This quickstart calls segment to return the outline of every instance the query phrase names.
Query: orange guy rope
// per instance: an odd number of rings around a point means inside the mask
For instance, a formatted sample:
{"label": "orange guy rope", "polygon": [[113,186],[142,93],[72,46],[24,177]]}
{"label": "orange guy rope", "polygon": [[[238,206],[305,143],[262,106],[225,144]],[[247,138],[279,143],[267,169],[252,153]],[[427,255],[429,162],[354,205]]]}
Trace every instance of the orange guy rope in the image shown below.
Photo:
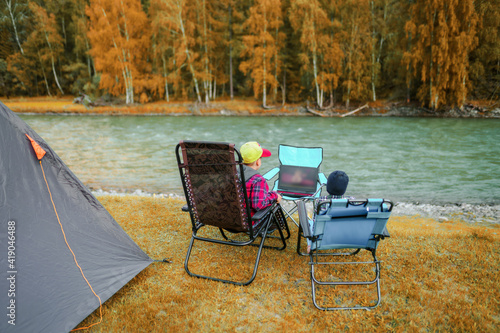
{"label": "orange guy rope", "polygon": [[85,276],[85,275],[80,265],[79,265],[75,255],[68,242],[67,241],[65,233],[62,225],[59,218],[52,196],[44,171],[41,160],[39,160],[39,161],[45,182],[46,183],[49,194],[55,213],[63,235],[66,244],[73,256],[73,258],[83,277],[94,295],[98,298],[99,302],[100,317],[100,321],[96,323],[92,324],[87,327],[84,327],[71,330],[72,331],[87,329],[91,327],[101,323],[102,321],[102,303],[100,297],[96,294],[91,285]]}
{"label": "orange guy rope", "polygon": [[45,175],[41,159],[43,158],[46,152],[28,135],[26,135],[30,141],[39,161],[40,165],[43,175],[49,194],[55,213],[63,235],[66,244],[73,256],[74,261],[79,269],[81,274],[94,295],[98,298],[99,302],[100,318],[99,322],[92,324],[87,327],[78,328],[71,331],[81,330],[90,328],[102,322],[102,303],[101,298],[97,295],[89,282],[86,277],[80,265],[79,265],[75,255],[68,242],[61,222],[56,209],[50,189],[50,188]]}

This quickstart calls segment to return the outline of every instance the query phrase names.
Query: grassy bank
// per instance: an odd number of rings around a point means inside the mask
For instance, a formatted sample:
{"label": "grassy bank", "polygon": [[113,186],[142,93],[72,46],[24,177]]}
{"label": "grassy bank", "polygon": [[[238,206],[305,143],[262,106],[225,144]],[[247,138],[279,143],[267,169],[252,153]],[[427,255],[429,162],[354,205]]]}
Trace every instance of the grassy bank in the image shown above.
{"label": "grassy bank", "polygon": [[160,101],[143,104],[104,103],[99,101],[94,105],[73,104],[74,96],[64,96],[64,97],[2,98],[0,100],[15,112],[25,113],[56,114],[97,115],[168,115],[180,116],[185,115],[210,116],[315,116],[328,117],[361,116],[445,117],[458,118],[500,118],[500,108],[486,101],[470,101],[462,108],[453,108],[447,107],[438,111],[434,111],[424,108],[420,104],[413,102],[409,104],[401,101],[380,101],[364,103],[346,108],[344,104],[340,103],[326,109],[314,109],[314,106],[306,107],[306,103],[279,105],[263,108],[261,102],[252,98],[248,99],[229,100],[221,98],[208,104],[201,104],[190,101],[176,101],[170,102]]}
{"label": "grassy bank", "polygon": [[8,107],[15,112],[49,114],[72,114],[121,115],[206,115],[204,116],[216,115],[299,115],[300,106],[296,105],[288,105],[284,107],[267,109],[262,107],[260,102],[253,100],[223,100],[211,103],[207,105],[190,102],[167,102],[163,101],[144,104],[136,104],[130,105],[120,104],[91,106],[87,106],[73,103],[73,97],[56,98],[48,97],[39,97],[35,98],[24,98],[2,99],[2,102]]}
{"label": "grassy bank", "polygon": [[[291,225],[292,236],[285,251],[264,250],[256,279],[249,286],[241,287],[190,277],[184,270],[183,264],[191,233],[188,216],[180,211],[183,201],[161,198],[104,196],[98,198],[123,228],[152,259],[170,258],[171,263],[153,263],[130,282],[103,305],[103,322],[89,330],[95,332],[227,331],[231,332],[334,331],[368,332],[375,331],[440,331],[497,332],[500,328],[500,291],[499,284],[500,250],[500,225],[471,225],[456,221],[441,223],[434,220],[415,217],[392,217],[387,224],[392,237],[382,242],[377,253],[382,263],[381,280],[382,304],[373,311],[322,312],[316,309],[311,302],[308,258],[299,256],[295,253],[297,228]],[[220,264],[220,274],[237,278],[246,276],[239,265],[233,270],[225,268],[233,262],[241,261],[249,266],[253,258],[242,257],[256,253],[256,249],[230,249],[220,257],[211,245],[201,244],[193,254],[193,268],[214,270]],[[80,325],[85,326],[99,321],[98,309]],[[319,297],[342,298],[346,293],[344,288]],[[362,298],[371,300],[373,289],[359,289]],[[203,257],[211,260],[202,262]]]}

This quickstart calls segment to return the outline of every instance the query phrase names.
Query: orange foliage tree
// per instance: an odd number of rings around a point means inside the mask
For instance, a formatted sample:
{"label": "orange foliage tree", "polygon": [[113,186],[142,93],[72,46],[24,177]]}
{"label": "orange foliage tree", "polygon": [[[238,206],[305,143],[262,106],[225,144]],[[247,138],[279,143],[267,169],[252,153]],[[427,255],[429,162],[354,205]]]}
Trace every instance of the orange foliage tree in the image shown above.
{"label": "orange foliage tree", "polygon": [[57,29],[56,17],[51,13],[50,17],[45,9],[35,3],[31,2],[29,6],[34,15],[35,23],[35,28],[30,36],[30,40],[34,42],[39,41],[38,48],[41,60],[45,62],[50,60],[50,65],[55,82],[61,94],[65,94],[59,82],[55,64],[56,60],[64,51],[62,38]]}
{"label": "orange foliage tree", "polygon": [[225,7],[223,3],[204,0],[196,0],[194,1],[189,1],[189,6],[186,15],[187,20],[193,24],[194,42],[192,48],[198,56],[194,61],[194,65],[201,81],[206,104],[217,97],[216,88],[218,84],[227,82],[227,77],[224,71],[225,62],[224,45],[224,22],[221,20],[225,18]]}
{"label": "orange foliage tree", "polygon": [[497,83],[500,76],[500,23],[500,0],[477,1],[469,0],[256,0],[248,1],[224,0],[0,0],[0,49],[1,83],[10,90],[0,90],[0,94],[38,95],[84,91],[89,95],[105,93],[125,96],[127,102],[194,98],[197,102],[209,102],[226,93],[231,97],[251,94],[263,100],[263,104],[289,100],[298,103],[309,97],[321,108],[333,106],[334,98],[344,101],[349,108],[351,101],[362,102],[383,97],[415,99],[435,109],[444,106],[462,105],[468,95],[478,98],[498,99],[500,95]]}
{"label": "orange foliage tree", "polygon": [[393,33],[392,31],[389,31],[389,16],[390,12],[395,6],[394,2],[390,0],[370,0],[371,22],[372,39],[371,58],[371,80],[372,100],[377,101],[377,94],[376,90],[379,83],[382,63],[382,54],[384,45]]}
{"label": "orange foliage tree", "polygon": [[500,0],[485,1],[475,2],[476,10],[479,16],[478,39],[478,46],[472,53],[470,76],[475,83],[473,90],[477,98],[487,98],[491,100],[500,99],[500,91],[498,83],[500,82]]}
{"label": "orange foliage tree", "polygon": [[[201,94],[199,85],[199,81],[201,76],[200,69],[200,55],[195,51],[197,43],[195,22],[187,18],[189,12],[196,7],[196,2],[190,2],[187,0],[152,0],[152,7],[161,9],[152,15],[157,22],[153,23],[154,31],[159,31],[158,38],[158,44],[161,53],[165,56],[165,52],[171,52],[170,59],[170,70],[168,77],[171,77],[174,85],[174,89],[182,90],[187,94],[186,89],[183,83],[183,68],[186,67],[191,77],[192,87],[196,95],[197,101],[201,103]],[[162,23],[166,28],[161,30]]]}
{"label": "orange foliage tree", "polygon": [[243,19],[243,14],[240,7],[245,4],[236,0],[222,0],[222,9],[226,9],[227,25],[225,32],[223,42],[226,48],[224,52],[227,54],[227,79],[229,82],[229,95],[232,101],[234,98],[234,63],[238,58],[239,53],[238,49],[241,44],[241,39],[236,37],[239,31],[240,33],[242,24],[240,23]]}
{"label": "orange foliage tree", "polygon": [[[203,92],[206,102],[216,99],[216,85],[228,81],[224,71],[225,62],[223,34],[224,25],[219,18],[224,16],[225,7],[220,4],[204,0],[199,1],[153,0],[151,3],[150,12],[153,30],[153,39],[154,53],[158,68],[162,68],[163,75],[165,82],[165,95],[168,100],[168,81],[172,84],[177,92],[182,89],[185,94],[192,82],[198,101],[201,102],[201,93]],[[186,67],[193,80],[185,82],[184,72]]]}
{"label": "orange foliage tree", "polygon": [[284,35],[279,29],[283,24],[280,0],[257,0],[250,9],[250,14],[244,25],[247,34],[243,36],[244,49],[242,50],[241,55],[245,60],[240,63],[240,69],[245,75],[249,73],[253,81],[253,88],[256,99],[262,94],[263,105],[267,106],[267,90],[268,86],[273,88],[276,93],[279,83],[278,78],[281,71],[281,64],[280,51],[283,46]]}
{"label": "orange foliage tree", "polygon": [[[159,85],[158,93],[167,101],[170,101],[169,85],[175,84],[176,91],[178,89],[180,80],[173,68],[175,64],[174,56],[175,52],[175,47],[173,43],[175,36],[174,26],[173,23],[174,19],[171,15],[166,1],[162,0],[152,0],[150,4],[150,18],[152,30],[153,73],[157,73],[163,78],[163,84]],[[171,74],[168,73],[172,70]]]}
{"label": "orange foliage tree", "polygon": [[24,55],[24,50],[22,46],[22,42],[20,36],[22,28],[22,22],[26,20],[25,12],[28,6],[28,1],[24,0],[0,0],[0,4],[1,2],[4,6],[4,10],[0,10],[0,21],[7,21],[11,24],[13,31],[15,40],[18,47],[22,55]]}
{"label": "orange foliage tree", "polygon": [[372,45],[371,26],[371,16],[369,4],[369,0],[352,0],[348,1],[342,1],[340,6],[342,26],[342,49],[345,54],[343,70],[343,86],[345,90],[343,96],[348,108],[352,99],[362,100],[368,97],[370,92],[371,73],[370,69],[371,63],[370,58]]}
{"label": "orange foliage tree", "polygon": [[49,15],[45,9],[33,2],[29,2],[29,8],[33,16],[33,29],[26,40],[21,46],[25,53],[19,52],[9,57],[9,70],[15,74],[17,78],[21,81],[25,89],[32,88],[38,89],[37,85],[33,81],[33,77],[37,78],[42,75],[47,95],[51,95],[51,88],[53,84],[59,89],[60,93],[65,94],[60,84],[56,68],[56,61],[64,51],[63,46],[62,38],[58,32],[54,14]]}
{"label": "orange foliage tree", "polygon": [[299,54],[302,64],[302,70],[306,76],[313,76],[316,93],[316,103],[322,109],[325,99],[324,95],[325,91],[330,93],[330,100],[333,104],[333,91],[337,87],[339,78],[341,74],[341,68],[343,53],[340,47],[337,30],[340,25],[339,21],[335,17],[337,7],[334,2],[329,2],[323,5],[317,0],[292,0],[290,10],[290,18],[293,29],[300,35],[301,53]]}
{"label": "orange foliage tree", "polygon": [[101,73],[100,88],[107,90],[113,95],[126,94],[126,104],[134,103],[134,92],[143,93],[156,88],[149,79],[150,67],[147,61],[150,43],[150,35],[151,31],[147,17],[143,10],[139,0],[91,0],[86,12],[90,19],[88,37],[91,43],[91,48],[90,52],[94,59],[96,70]]}
{"label": "orange foliage tree", "polygon": [[411,20],[407,22],[405,28],[408,34],[412,39],[412,49],[406,53],[404,58],[408,68],[412,65],[414,74],[419,76],[422,82],[418,92],[418,97],[423,104],[427,104],[431,109],[436,109],[445,104],[462,106],[466,100],[469,80],[468,76],[469,60],[469,54],[477,44],[476,29],[478,21],[478,17],[473,5],[473,0],[418,0],[412,7],[412,15]]}
{"label": "orange foliage tree", "polygon": [[81,57],[85,58],[86,62],[88,77],[90,78],[95,72],[94,64],[91,56],[90,55],[90,43],[89,39],[87,35],[87,29],[88,19],[85,13],[86,3],[80,0],[72,0],[74,8],[74,11],[71,13],[72,17],[72,23],[74,31],[74,43],[75,45],[73,51],[77,59],[81,58]]}

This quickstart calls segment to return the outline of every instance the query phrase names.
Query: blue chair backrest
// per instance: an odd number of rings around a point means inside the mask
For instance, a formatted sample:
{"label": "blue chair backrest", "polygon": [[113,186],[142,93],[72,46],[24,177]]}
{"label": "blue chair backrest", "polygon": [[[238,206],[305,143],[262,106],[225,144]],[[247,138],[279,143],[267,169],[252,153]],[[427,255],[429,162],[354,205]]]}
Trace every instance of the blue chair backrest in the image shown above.
{"label": "blue chair backrest", "polygon": [[392,209],[392,203],[389,204],[382,199],[371,199],[361,202],[351,201],[347,199],[332,199],[330,206],[323,214],[315,216],[313,228],[313,236],[317,236],[318,240],[312,244],[312,250],[342,249],[347,248],[376,249],[379,240],[374,236],[383,234]]}
{"label": "blue chair backrest", "polygon": [[284,165],[291,165],[307,167],[311,167],[318,168],[322,162],[323,158],[323,149],[320,147],[297,147],[285,145],[280,144],[278,152],[280,163]]}

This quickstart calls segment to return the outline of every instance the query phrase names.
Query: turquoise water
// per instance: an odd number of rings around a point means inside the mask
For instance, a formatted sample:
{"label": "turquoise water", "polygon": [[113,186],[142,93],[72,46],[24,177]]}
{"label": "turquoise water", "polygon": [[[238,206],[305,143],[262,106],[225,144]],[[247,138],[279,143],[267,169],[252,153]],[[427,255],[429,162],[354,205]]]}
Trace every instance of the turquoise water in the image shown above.
{"label": "turquoise water", "polygon": [[140,190],[157,193],[182,193],[175,156],[175,147],[180,140],[197,140],[234,142],[238,147],[246,141],[255,140],[272,152],[273,156],[264,160],[263,172],[278,164],[277,151],[279,143],[292,145],[324,147],[324,159],[321,169],[326,175],[335,170],[345,170],[350,178],[348,194],[358,197],[382,197],[401,202],[443,204],[447,203],[500,204],[500,120],[482,119],[442,119],[359,117],[345,118],[285,117],[179,117],[149,116],[141,117],[119,116],[76,116],[22,115],[23,119],[42,136],[80,179],[90,188],[97,189],[127,191]]}

